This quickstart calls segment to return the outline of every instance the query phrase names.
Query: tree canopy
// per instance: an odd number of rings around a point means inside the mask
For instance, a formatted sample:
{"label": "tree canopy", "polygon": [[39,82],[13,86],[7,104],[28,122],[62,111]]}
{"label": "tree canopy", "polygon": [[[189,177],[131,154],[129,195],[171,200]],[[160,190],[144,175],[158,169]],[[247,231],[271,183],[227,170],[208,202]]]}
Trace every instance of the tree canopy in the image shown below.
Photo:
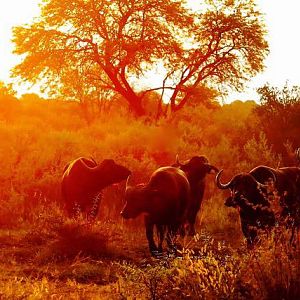
{"label": "tree canopy", "polygon": [[300,147],[300,138],[299,134],[300,122],[300,86],[288,86],[287,84],[282,88],[274,87],[269,85],[265,85],[257,90],[260,95],[260,100],[261,104],[255,110],[260,120],[261,125],[261,129],[265,132],[270,144],[274,145],[274,149],[279,153],[283,153],[284,158],[288,164],[289,163],[288,159],[289,155],[294,160],[294,149]]}
{"label": "tree canopy", "polygon": [[[123,96],[131,109],[136,115],[144,115],[143,99],[148,92],[155,90],[163,94],[168,91],[170,108],[173,112],[183,107],[189,100],[198,86],[203,85],[225,92],[231,88],[241,90],[247,80],[262,70],[264,59],[268,52],[268,46],[265,36],[266,31],[263,19],[253,0],[204,0],[201,11],[192,11],[184,0],[64,0],[44,0],[41,9],[41,15],[29,25],[14,27],[15,54],[24,55],[23,60],[12,70],[15,76],[34,83],[41,82],[43,87],[81,100],[95,96],[99,90],[110,90]],[[143,75],[154,68],[161,65],[161,82],[156,88],[146,88],[143,83]],[[135,89],[137,79],[142,92]]]}

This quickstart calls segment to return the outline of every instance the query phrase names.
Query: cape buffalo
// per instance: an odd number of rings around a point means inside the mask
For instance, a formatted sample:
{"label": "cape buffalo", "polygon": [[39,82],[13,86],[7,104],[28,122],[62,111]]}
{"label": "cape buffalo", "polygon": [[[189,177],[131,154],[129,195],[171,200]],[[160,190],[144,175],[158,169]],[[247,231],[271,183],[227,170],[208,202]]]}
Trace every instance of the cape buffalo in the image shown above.
{"label": "cape buffalo", "polygon": [[[176,234],[180,226],[185,222],[187,210],[189,205],[190,189],[189,183],[184,172],[177,168],[173,167],[163,167],[156,170],[152,175],[148,183],[135,186],[129,186],[128,181],[126,185],[125,200],[125,205],[121,213],[121,214],[125,219],[134,218],[142,213],[146,213],[145,218],[145,222],[146,234],[151,254],[154,255],[162,253],[162,246],[166,228],[167,230],[167,241],[170,248],[172,245],[172,236]],[[153,229],[156,224],[159,236],[159,242],[157,247],[153,237]]]}
{"label": "cape buffalo", "polygon": [[275,225],[275,216],[270,207],[270,203],[268,200],[267,194],[268,186],[260,183],[249,173],[242,173],[235,176],[227,183],[223,185],[220,181],[220,177],[223,171],[222,169],[216,176],[216,183],[219,189],[231,189],[231,196],[225,200],[225,206],[238,208],[240,216],[241,226],[242,231],[246,239],[248,246],[251,247],[257,240],[258,229],[267,229]]}
{"label": "cape buffalo", "polygon": [[286,224],[287,226],[292,228],[291,242],[294,237],[295,229],[299,230],[298,229],[300,225],[300,167],[284,167],[276,169],[271,168],[266,166],[258,166],[249,172],[260,182],[266,182],[270,178],[274,178],[274,187],[279,197],[280,201],[279,203],[282,209],[280,217],[280,220]]}
{"label": "cape buffalo", "polygon": [[[246,173],[240,174],[233,177],[231,181],[226,184],[222,184],[220,181],[220,176],[222,172],[219,172],[216,178],[217,186],[222,189],[231,189],[231,194],[230,201],[227,199],[230,203],[242,203],[244,198],[255,206],[258,204],[264,207],[270,207],[269,197],[267,193],[271,185],[264,185],[271,179],[273,183],[275,192],[279,198],[279,204],[281,208],[279,219],[279,221],[291,226],[292,228],[291,242],[293,239],[295,229],[299,227],[300,223],[299,216],[300,218],[300,168],[294,167],[286,167],[275,169],[265,166],[259,166]],[[258,212],[253,214],[252,215],[251,220],[257,219],[261,224],[268,223],[271,227],[276,223],[273,221],[264,221],[264,216]],[[240,212],[241,222],[245,223],[249,222],[248,212]],[[247,233],[243,231],[246,238]]]}
{"label": "cape buffalo", "polygon": [[204,156],[194,156],[189,160],[183,163],[179,162],[178,155],[176,158],[176,164],[172,165],[175,167],[178,167],[185,172],[186,175],[190,184],[191,190],[191,203],[188,209],[188,216],[189,234],[194,236],[195,232],[195,228],[194,228],[197,215],[201,207],[202,202],[205,189],[205,178],[207,174],[211,173],[212,170],[217,173],[219,170],[214,165],[209,164],[208,159]]}
{"label": "cape buffalo", "polygon": [[104,159],[99,165],[92,159],[81,157],[69,162],[64,170],[64,173],[62,179],[62,195],[65,203],[65,207],[70,217],[76,214],[77,210],[85,212],[88,216],[93,217],[97,215],[101,198],[101,190],[108,186],[126,179],[131,173],[126,167],[117,164],[111,159]]}

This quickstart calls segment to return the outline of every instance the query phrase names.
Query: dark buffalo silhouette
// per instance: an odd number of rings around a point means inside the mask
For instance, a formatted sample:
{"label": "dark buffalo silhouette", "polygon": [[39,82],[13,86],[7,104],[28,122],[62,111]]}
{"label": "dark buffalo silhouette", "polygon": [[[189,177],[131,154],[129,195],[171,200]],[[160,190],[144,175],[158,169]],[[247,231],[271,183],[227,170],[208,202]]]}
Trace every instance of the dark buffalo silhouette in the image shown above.
{"label": "dark buffalo silhouette", "polygon": [[241,173],[233,177],[228,183],[224,184],[220,183],[220,177],[223,171],[222,169],[216,176],[216,182],[219,189],[231,189],[231,195],[225,201],[225,206],[238,208],[240,216],[241,226],[242,231],[247,241],[248,246],[252,247],[257,240],[258,230],[265,230],[271,228],[275,225],[275,216],[271,209],[270,203],[267,196],[268,186],[260,183],[249,173]]}
{"label": "dark buffalo silhouette", "polygon": [[[189,205],[190,187],[188,180],[184,172],[177,168],[173,167],[163,167],[156,170],[152,175],[148,183],[135,186],[130,186],[127,181],[125,196],[125,204],[121,214],[125,219],[134,218],[142,213],[146,213],[145,218],[145,222],[146,234],[151,254],[156,255],[162,253],[162,246],[164,239],[165,232],[167,229],[167,242],[169,247],[172,247],[172,239],[178,231],[181,225],[185,222],[186,218],[187,209]],[[157,227],[159,238],[158,246],[154,243],[153,230],[155,225]]]}
{"label": "dark buffalo silhouette", "polygon": [[299,227],[300,207],[300,168],[294,167],[286,167],[275,169],[265,166],[259,166],[246,173],[242,173],[235,176],[226,184],[220,183],[221,170],[217,175],[216,180],[217,186],[221,189],[231,189],[231,196],[225,201],[225,205],[230,206],[238,206],[240,210],[242,229],[249,245],[255,242],[257,235],[256,233],[258,228],[268,228],[275,225],[275,214],[277,213],[270,208],[270,199],[273,201],[279,201],[279,206],[281,210],[279,213],[278,221],[292,227],[291,241],[293,240],[295,229]]}
{"label": "dark buffalo silhouette", "polygon": [[195,235],[195,223],[197,215],[200,209],[202,204],[205,187],[205,179],[206,175],[211,173],[211,171],[218,172],[218,168],[210,164],[208,160],[205,156],[195,156],[188,160],[183,163],[179,162],[178,155],[176,158],[176,163],[172,166],[178,167],[185,172],[186,175],[190,184],[191,190],[191,203],[188,209],[188,215],[189,235]]}
{"label": "dark buffalo silhouette", "polygon": [[104,159],[99,165],[92,159],[81,157],[72,161],[66,165],[62,179],[62,194],[67,212],[68,212],[69,216],[75,216],[78,211],[84,212],[90,217],[94,217],[97,215],[101,198],[101,191],[108,186],[126,179],[131,173],[126,167],[117,164],[111,159]]}
{"label": "dark buffalo silhouette", "polygon": [[266,182],[269,178],[274,178],[274,187],[279,198],[279,203],[281,208],[280,221],[286,224],[287,226],[292,228],[291,242],[293,240],[296,228],[298,231],[300,224],[300,167],[284,167],[276,169],[271,168],[266,166],[258,166],[249,172],[260,182]]}

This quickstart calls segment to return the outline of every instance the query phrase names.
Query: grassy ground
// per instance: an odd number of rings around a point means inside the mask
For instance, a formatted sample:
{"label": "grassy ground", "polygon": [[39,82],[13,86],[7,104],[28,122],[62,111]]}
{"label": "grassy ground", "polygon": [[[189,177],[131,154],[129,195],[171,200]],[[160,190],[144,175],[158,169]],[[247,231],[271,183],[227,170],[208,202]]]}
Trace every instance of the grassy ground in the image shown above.
{"label": "grassy ground", "polygon": [[[17,226],[0,230],[0,299],[106,299],[169,298],[161,292],[168,281],[176,293],[177,284],[171,280],[177,268],[176,264],[183,260],[182,255],[178,254],[180,258],[166,257],[159,259],[152,258],[149,254],[148,247],[144,232],[142,220],[123,222],[121,218],[114,220],[107,220],[99,219],[93,224],[88,224],[83,220],[77,221],[66,219],[61,211],[57,208],[49,207],[48,213],[43,207],[30,223],[25,221]],[[203,229],[199,234],[196,239],[188,238],[178,241],[182,245],[200,255],[201,249],[209,244],[219,247],[225,243],[223,233],[215,233],[215,241],[211,240],[213,236]],[[243,241],[239,238],[232,244],[239,245]]]}
{"label": "grassy ground", "polygon": [[[56,228],[39,230],[35,228],[23,228],[0,231],[0,267],[1,271],[0,290],[0,298],[15,298],[19,299],[30,297],[37,299],[64,297],[77,299],[81,298],[90,299],[103,299],[107,294],[107,298],[117,298],[121,295],[119,279],[123,262],[139,265],[145,260],[151,259],[147,252],[147,246],[141,233],[136,234],[134,243],[130,235],[126,233],[126,240],[122,235],[120,225],[110,224],[111,228],[109,234],[105,227],[109,224],[79,225],[73,222],[63,224]],[[136,247],[130,247],[133,243]]]}
{"label": "grassy ground", "polygon": [[[24,220],[9,228],[2,227],[0,231],[0,299],[299,299],[300,291],[300,255],[298,245],[292,247],[287,242],[289,233],[277,228],[268,236],[263,236],[261,244],[253,250],[247,250],[239,228],[230,227],[222,231],[214,219],[209,219],[210,200],[203,207],[202,217],[198,218],[198,234],[193,238],[180,239],[176,241],[184,248],[175,255],[166,255],[159,259],[150,257],[144,231],[142,219],[124,222],[121,218],[109,219],[100,215],[95,223],[89,224],[82,219],[75,221],[66,218],[61,210],[54,205],[42,205],[37,207],[30,221]],[[238,226],[235,222],[236,214],[232,211],[232,225]],[[215,218],[220,218],[215,213]]]}

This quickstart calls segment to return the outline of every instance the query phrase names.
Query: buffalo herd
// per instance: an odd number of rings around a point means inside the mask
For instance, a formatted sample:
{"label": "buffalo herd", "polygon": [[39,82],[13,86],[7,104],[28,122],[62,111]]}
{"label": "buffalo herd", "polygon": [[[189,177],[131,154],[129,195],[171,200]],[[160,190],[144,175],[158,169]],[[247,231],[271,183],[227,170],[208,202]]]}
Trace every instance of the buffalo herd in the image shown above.
{"label": "buffalo herd", "polygon": [[[230,190],[230,195],[225,201],[225,206],[237,208],[239,213],[242,232],[246,239],[248,247],[251,248],[258,240],[258,234],[260,230],[269,230],[282,224],[291,230],[291,243],[300,226],[300,167],[287,167],[274,169],[266,166],[258,166],[248,172],[236,174],[228,183],[221,183],[221,177],[224,171],[211,164],[205,156],[195,156],[184,162],[180,162],[177,155],[176,162],[171,166],[161,167],[154,171],[146,184],[131,185],[131,171],[124,166],[117,164],[113,159],[105,159],[98,165],[94,159],[81,157],[72,161],[65,167],[62,180],[62,195],[66,211],[70,217],[74,217],[78,214],[84,213],[88,219],[92,220],[96,217],[104,188],[127,179],[124,200],[124,206],[120,215],[125,219],[134,218],[143,213],[147,238],[150,251],[153,256],[160,255],[163,251],[162,247],[165,236],[169,250],[174,248],[174,238],[177,234],[186,235],[194,235],[196,217],[201,208],[205,187],[205,179],[208,174],[214,173],[216,186],[222,190]],[[158,237],[158,246],[154,240],[154,227],[157,231]],[[296,150],[296,155],[300,159],[300,150]]]}

